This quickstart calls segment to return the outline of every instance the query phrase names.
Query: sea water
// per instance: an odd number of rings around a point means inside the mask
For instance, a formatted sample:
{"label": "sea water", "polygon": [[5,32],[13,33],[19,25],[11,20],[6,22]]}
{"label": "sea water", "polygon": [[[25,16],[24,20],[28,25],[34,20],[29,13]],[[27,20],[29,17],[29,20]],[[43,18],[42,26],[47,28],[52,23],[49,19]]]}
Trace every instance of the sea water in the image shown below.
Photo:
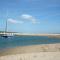
{"label": "sea water", "polygon": [[49,38],[46,36],[11,36],[13,37],[6,38],[0,37],[0,49],[6,48],[10,48],[18,46],[23,46],[32,45],[43,44],[47,44],[60,43],[60,39],[58,38]]}

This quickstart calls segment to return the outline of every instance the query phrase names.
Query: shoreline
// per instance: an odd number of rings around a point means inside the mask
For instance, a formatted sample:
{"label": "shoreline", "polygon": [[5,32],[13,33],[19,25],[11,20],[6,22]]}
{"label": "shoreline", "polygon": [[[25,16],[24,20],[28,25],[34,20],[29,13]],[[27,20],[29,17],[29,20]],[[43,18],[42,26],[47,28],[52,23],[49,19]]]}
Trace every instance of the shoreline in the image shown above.
{"label": "shoreline", "polygon": [[29,53],[33,53],[46,52],[60,52],[60,43],[57,43],[53,44],[41,44],[43,45],[39,44],[41,45],[36,45],[24,46],[17,47],[13,48],[5,49],[4,51],[0,52],[0,56],[11,55],[15,54],[13,55],[18,54],[22,54]]}
{"label": "shoreline", "polygon": [[[49,38],[60,38],[60,34],[26,34],[14,33],[16,34],[12,34],[12,36],[47,36]],[[8,36],[10,34],[11,36],[11,33],[6,33]],[[0,36],[4,34],[3,32],[3,34],[1,33],[0,32]]]}
{"label": "shoreline", "polygon": [[48,35],[48,38],[60,38],[60,35]]}

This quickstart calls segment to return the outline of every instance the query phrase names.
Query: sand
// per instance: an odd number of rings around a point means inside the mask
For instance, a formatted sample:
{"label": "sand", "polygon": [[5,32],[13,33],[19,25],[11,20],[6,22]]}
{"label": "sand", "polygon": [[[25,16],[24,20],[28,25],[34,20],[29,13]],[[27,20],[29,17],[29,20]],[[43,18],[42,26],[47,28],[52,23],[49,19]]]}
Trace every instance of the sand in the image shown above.
{"label": "sand", "polygon": [[21,46],[13,48],[7,49],[3,50],[5,51],[0,51],[0,56],[6,55],[19,54],[32,53],[47,52],[60,52],[60,43],[55,43],[57,44],[43,44],[41,45],[42,44],[38,45],[25,46]]}
{"label": "sand", "polygon": [[60,40],[60,35],[48,35],[49,38],[59,38]]}
{"label": "sand", "polygon": [[40,52],[38,53],[30,53],[22,54],[10,55],[2,56],[1,55],[0,60],[60,60],[60,52]]}
{"label": "sand", "polygon": [[[0,51],[0,60],[60,60],[60,43],[55,43],[57,44],[45,44],[35,45],[25,46],[21,46],[13,48],[5,49],[2,51]],[[50,38],[60,38],[60,35],[55,36],[49,35],[47,36]]]}
{"label": "sand", "polygon": [[38,45],[24,46],[17,47],[4,50],[5,51],[0,52],[0,60],[60,60],[60,43],[55,43],[57,44],[46,44]]}

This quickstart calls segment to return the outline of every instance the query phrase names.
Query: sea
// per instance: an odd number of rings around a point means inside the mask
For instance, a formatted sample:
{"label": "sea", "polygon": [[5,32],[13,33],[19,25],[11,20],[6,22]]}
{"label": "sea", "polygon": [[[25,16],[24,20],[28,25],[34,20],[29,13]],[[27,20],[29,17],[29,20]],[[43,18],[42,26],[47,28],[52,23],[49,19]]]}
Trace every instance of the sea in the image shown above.
{"label": "sea", "polygon": [[23,46],[36,45],[45,44],[49,44],[60,43],[60,38],[50,38],[47,36],[11,36],[13,37],[3,38],[5,37],[0,37],[0,51],[2,49],[9,48],[13,48],[19,46]]}

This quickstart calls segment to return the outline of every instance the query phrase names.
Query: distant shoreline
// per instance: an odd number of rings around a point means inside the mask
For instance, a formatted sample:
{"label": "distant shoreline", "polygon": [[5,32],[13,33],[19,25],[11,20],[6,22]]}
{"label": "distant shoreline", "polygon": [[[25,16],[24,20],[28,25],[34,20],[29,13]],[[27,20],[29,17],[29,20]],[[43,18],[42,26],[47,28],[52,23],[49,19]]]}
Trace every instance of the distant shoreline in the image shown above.
{"label": "distant shoreline", "polygon": [[49,38],[60,38],[60,34],[28,34],[24,33],[26,34],[14,33],[0,33],[0,37],[1,36],[5,34],[9,35],[10,37],[10,35],[15,36],[47,36]]}
{"label": "distant shoreline", "polygon": [[60,37],[60,34],[40,34],[28,33],[21,33],[9,32],[4,33],[6,32],[0,32],[0,35],[7,34],[15,35],[20,36],[25,36],[23,35],[28,36],[26,35],[31,36],[58,36],[59,35]]}
{"label": "distant shoreline", "polygon": [[60,38],[60,34],[56,34],[54,35],[48,35],[49,38]]}

